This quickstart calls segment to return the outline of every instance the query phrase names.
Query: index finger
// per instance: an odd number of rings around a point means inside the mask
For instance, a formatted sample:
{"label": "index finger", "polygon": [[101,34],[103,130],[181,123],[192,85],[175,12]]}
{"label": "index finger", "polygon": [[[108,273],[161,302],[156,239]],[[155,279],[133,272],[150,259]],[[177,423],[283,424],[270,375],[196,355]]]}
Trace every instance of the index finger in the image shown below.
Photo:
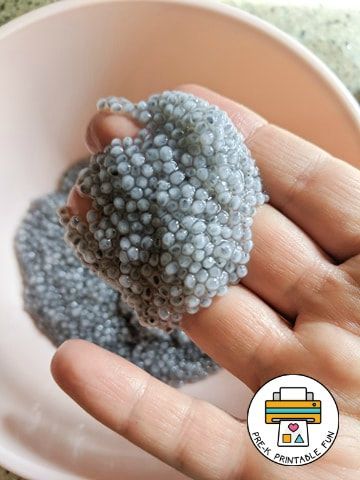
{"label": "index finger", "polygon": [[59,386],[83,408],[102,423],[159,459],[194,478],[208,480],[231,478],[242,478],[241,472],[250,462],[251,452],[256,451],[250,445],[245,426],[220,409],[206,402],[190,397],[182,392],[164,384],[136,366],[114,354],[81,340],[71,340],[64,343],[57,351],[52,362],[52,373]]}

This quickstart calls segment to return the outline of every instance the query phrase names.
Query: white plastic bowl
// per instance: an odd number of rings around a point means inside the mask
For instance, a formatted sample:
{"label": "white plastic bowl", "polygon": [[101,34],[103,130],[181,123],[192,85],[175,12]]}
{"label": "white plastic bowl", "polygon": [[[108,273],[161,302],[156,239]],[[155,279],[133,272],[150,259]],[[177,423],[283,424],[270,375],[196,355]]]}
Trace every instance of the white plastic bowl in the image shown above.
{"label": "white plastic bowl", "polygon": [[[0,121],[1,173],[0,177],[1,231],[0,271],[1,289],[0,332],[0,464],[31,480],[118,479],[174,480],[184,477],[126,442],[88,416],[58,389],[49,374],[49,363],[55,348],[36,329],[30,319],[22,310],[21,281],[13,250],[14,232],[31,199],[52,189],[64,167],[85,154],[83,135],[97,98],[104,95],[117,94],[138,99],[148,94],[186,82],[200,83],[238,100],[258,111],[273,121],[310,139],[352,163],[360,159],[360,110],[345,88],[323,64],[296,42],[273,27],[252,16],[221,4],[202,1],[69,0],[43,8],[11,22],[0,30]],[[184,388],[187,392],[210,400],[236,415],[244,417],[250,394],[247,388],[224,371],[204,381]]]}

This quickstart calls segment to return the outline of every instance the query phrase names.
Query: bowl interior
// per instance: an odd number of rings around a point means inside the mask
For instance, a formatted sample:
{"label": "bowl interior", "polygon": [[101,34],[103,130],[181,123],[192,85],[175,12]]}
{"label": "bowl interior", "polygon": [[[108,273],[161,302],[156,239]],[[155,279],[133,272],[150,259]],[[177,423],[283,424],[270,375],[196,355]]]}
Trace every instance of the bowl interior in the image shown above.
{"label": "bowl interior", "polygon": [[[117,94],[139,100],[152,92],[175,87],[184,82],[200,83],[242,102],[279,124],[300,134],[353,163],[360,157],[360,122],[346,96],[318,65],[276,36],[276,31],[249,17],[220,5],[211,7],[202,2],[124,1],[76,0],[56,4],[34,13],[5,28],[0,36],[0,126],[1,162],[0,191],[2,212],[0,274],[2,297],[0,321],[0,463],[30,479],[140,479],[169,479],[185,478],[139,450],[98,424],[61,393],[50,377],[48,366],[55,348],[36,329],[22,309],[21,282],[13,250],[14,232],[31,199],[50,191],[65,167],[85,154],[83,135],[97,98],[104,95]],[[250,391],[225,371],[183,390],[209,400],[238,416],[245,417]]]}

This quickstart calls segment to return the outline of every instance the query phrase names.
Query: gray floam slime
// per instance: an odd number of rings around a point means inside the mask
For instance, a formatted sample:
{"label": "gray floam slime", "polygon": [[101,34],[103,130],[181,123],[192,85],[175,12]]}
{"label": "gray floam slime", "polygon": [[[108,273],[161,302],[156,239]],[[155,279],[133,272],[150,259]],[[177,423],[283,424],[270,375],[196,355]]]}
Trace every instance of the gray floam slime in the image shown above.
{"label": "gray floam slime", "polygon": [[259,171],[241,135],[225,112],[204,100],[183,92],[166,91],[134,104],[124,98],[111,97],[98,101],[98,109],[130,116],[142,127],[136,138],[115,139],[100,153],[92,156],[89,166],[80,172],[77,182],[78,188],[93,201],[85,221],[72,215],[66,206],[60,210],[61,220],[66,230],[65,237],[83,263],[121,293],[123,299],[136,313],[142,325],[160,328],[169,331],[177,327],[184,314],[195,314],[200,308],[209,307],[215,295],[225,295],[229,285],[236,285],[247,273],[247,265],[253,244],[251,228],[256,207],[265,203],[269,198],[263,191]]}
{"label": "gray floam slime", "polygon": [[15,245],[24,285],[23,292],[24,307],[40,330],[57,346],[69,338],[80,338],[94,343],[125,358],[166,383],[178,387],[186,383],[200,380],[218,369],[214,361],[204,353],[179,329],[167,333],[156,328],[144,328],[139,324],[135,312],[122,301],[120,294],[91,271],[76,257],[73,249],[64,242],[64,233],[57,216],[57,210],[65,203],[70,190],[74,184],[80,171],[89,161],[77,163],[65,172],[56,191],[34,200],[27,211],[17,231]]}

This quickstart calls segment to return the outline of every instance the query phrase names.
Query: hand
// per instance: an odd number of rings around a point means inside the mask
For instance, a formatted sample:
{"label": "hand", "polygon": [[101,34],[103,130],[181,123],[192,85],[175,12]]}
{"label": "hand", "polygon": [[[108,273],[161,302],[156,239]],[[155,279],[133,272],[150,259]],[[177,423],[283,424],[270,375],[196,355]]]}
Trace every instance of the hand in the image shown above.
{"label": "hand", "polygon": [[[317,379],[330,389],[336,400],[341,414],[339,436],[328,454],[307,466],[284,468],[265,459],[251,443],[245,425],[209,403],[192,398],[163,384],[127,361],[94,345],[78,340],[66,341],[56,353],[52,363],[52,373],[59,385],[86,410],[101,422],[160,459],[196,479],[216,480],[273,480],[354,479],[359,477],[360,469],[359,443],[360,435],[360,171],[288,132],[267,123],[263,118],[232,101],[198,86],[184,86],[182,90],[193,93],[226,110],[243,135],[257,162],[270,198],[270,203],[259,208],[256,214],[253,229],[255,246],[252,252],[248,275],[239,286],[230,287],[228,294],[215,300],[211,307],[185,319],[182,325],[187,334],[207,353],[254,390],[270,379],[281,374],[300,373]],[[99,149],[131,127],[119,116],[98,114],[91,123],[87,141],[92,149]],[[70,203],[74,209],[86,211],[88,204],[73,193]]]}

